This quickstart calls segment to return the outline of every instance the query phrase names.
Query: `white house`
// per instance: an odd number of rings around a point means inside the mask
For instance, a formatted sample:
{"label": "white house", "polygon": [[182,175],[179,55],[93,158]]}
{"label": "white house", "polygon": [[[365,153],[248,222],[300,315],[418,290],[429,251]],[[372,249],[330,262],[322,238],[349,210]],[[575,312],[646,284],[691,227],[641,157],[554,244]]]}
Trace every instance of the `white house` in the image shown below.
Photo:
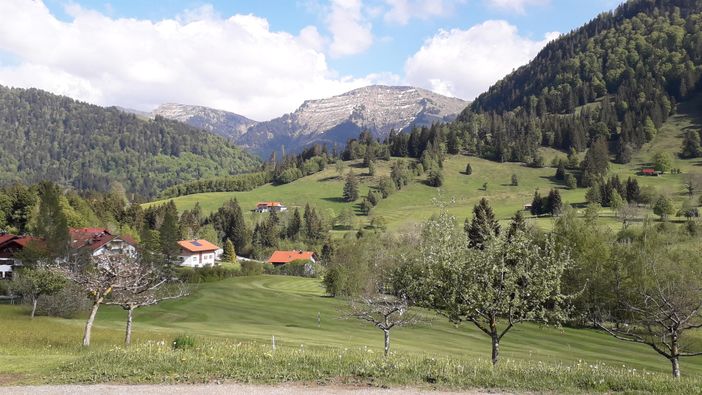
{"label": "white house", "polygon": [[117,236],[110,233],[107,229],[97,228],[72,228],[68,231],[71,238],[71,246],[74,250],[87,249],[91,251],[93,258],[105,254],[122,254],[137,255],[136,242],[127,236]]}
{"label": "white house", "polygon": [[287,210],[287,207],[280,202],[274,201],[270,201],[266,202],[261,202],[257,203],[256,208],[254,211],[258,213],[273,212],[282,212]]}
{"label": "white house", "polygon": [[219,260],[223,252],[221,248],[216,245],[209,242],[210,241],[199,239],[201,240],[184,240],[177,242],[181,248],[179,256],[182,262],[180,264],[181,266],[194,267],[215,266],[215,262]]}

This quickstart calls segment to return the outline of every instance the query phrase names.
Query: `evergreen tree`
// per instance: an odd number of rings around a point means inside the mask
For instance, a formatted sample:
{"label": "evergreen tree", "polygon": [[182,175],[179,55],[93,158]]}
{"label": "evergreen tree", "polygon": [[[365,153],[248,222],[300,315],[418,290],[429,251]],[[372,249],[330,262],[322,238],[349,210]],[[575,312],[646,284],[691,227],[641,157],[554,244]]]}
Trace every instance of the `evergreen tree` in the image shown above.
{"label": "evergreen tree", "polygon": [[565,175],[565,184],[568,189],[576,189],[577,187],[577,182],[576,177],[572,174],[569,173]]}
{"label": "evergreen tree", "polygon": [[228,239],[232,241],[236,251],[240,254],[246,254],[247,249],[250,239],[250,235],[248,232],[241,208],[236,199],[232,199],[219,208],[218,211],[212,214],[210,219],[216,229],[222,236],[222,240]]}
{"label": "evergreen tree", "polygon": [[635,178],[629,177],[626,184],[626,199],[628,203],[638,203],[640,196],[640,190],[638,182]]}
{"label": "evergreen tree", "polygon": [[36,235],[45,239],[48,252],[50,258],[62,257],[67,253],[70,245],[70,239],[67,218],[61,207],[61,201],[62,195],[58,187],[52,183],[46,181],[39,184],[38,188],[40,201],[38,215],[37,213]]}
{"label": "evergreen tree", "polygon": [[346,202],[352,202],[357,200],[359,196],[358,181],[351,170],[347,175],[345,184],[343,190],[343,197]]}
{"label": "evergreen tree", "polygon": [[544,200],[541,196],[538,190],[534,192],[534,196],[532,200],[531,207],[530,211],[532,215],[537,216],[543,214],[543,213],[545,209],[544,204]]}
{"label": "evergreen tree", "polygon": [[293,240],[297,240],[302,226],[302,223],[298,207],[295,209],[292,216],[288,223],[286,231],[286,235],[288,239]]}
{"label": "evergreen tree", "polygon": [[468,223],[466,229],[469,239],[469,247],[474,248],[482,248],[485,241],[492,237],[496,236],[500,234],[500,226],[489,203],[486,198],[482,198],[474,207],[473,212],[473,217],[469,225]]}
{"label": "evergreen tree", "polygon": [[429,173],[427,180],[428,185],[432,186],[433,187],[440,187],[442,186],[444,182],[444,178],[443,173],[440,169],[432,169]]}
{"label": "evergreen tree", "polygon": [[700,140],[700,135],[698,131],[690,130],[685,133],[682,148],[680,155],[683,158],[696,158],[702,156],[702,150]]}
{"label": "evergreen tree", "polygon": [[178,212],[173,200],[170,200],[165,206],[163,221],[159,229],[159,238],[161,246],[161,251],[168,262],[175,262],[176,259],[180,250],[178,245],[178,241],[181,240],[181,234],[178,222]]}
{"label": "evergreen tree", "polygon": [[472,173],[472,168],[470,163],[469,162],[466,166],[465,172],[467,175],[471,175]]}
{"label": "evergreen tree", "polygon": [[518,232],[526,232],[527,228],[526,223],[524,216],[521,211],[517,211],[511,220],[510,225],[507,236],[508,240],[512,240]]}
{"label": "evergreen tree", "polygon": [[564,161],[560,161],[559,160],[557,169],[555,175],[555,179],[561,181],[565,180],[566,172],[565,166],[563,162]]}
{"label": "evergreen tree", "polygon": [[602,189],[599,183],[595,182],[588,190],[586,194],[586,199],[588,203],[593,204],[603,204],[603,197],[601,191]]}
{"label": "evergreen tree", "polygon": [[320,240],[324,238],[322,221],[319,217],[315,209],[310,207],[308,203],[305,208],[303,216],[305,223],[305,235],[308,240]]}
{"label": "evergreen tree", "polygon": [[220,259],[224,262],[235,262],[236,260],[236,254],[234,246],[230,239],[226,239],[223,249],[223,253]]}
{"label": "evergreen tree", "polygon": [[518,178],[516,174],[512,174],[511,179],[511,186],[517,186],[519,185]]}
{"label": "evergreen tree", "polygon": [[560,193],[557,189],[551,189],[551,190],[547,199],[547,209],[546,211],[552,215],[557,216],[562,212],[563,205],[562,200]]}

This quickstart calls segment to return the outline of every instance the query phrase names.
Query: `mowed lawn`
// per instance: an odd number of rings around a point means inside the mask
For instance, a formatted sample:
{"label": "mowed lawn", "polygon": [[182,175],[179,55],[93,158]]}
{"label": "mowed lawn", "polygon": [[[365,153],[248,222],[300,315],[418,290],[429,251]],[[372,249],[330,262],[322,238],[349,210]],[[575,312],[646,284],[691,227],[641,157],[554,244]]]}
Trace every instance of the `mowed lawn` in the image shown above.
{"label": "mowed lawn", "polygon": [[[135,318],[135,341],[139,343],[147,340],[171,342],[175,336],[185,334],[201,338],[225,338],[235,341],[270,344],[274,335],[278,347],[327,347],[357,349],[367,347],[374,352],[382,353],[382,332],[356,321],[342,319],[344,301],[324,296],[319,280],[277,276],[256,276],[235,278],[199,286],[190,297],[137,311]],[[618,341],[596,330],[555,328],[526,324],[517,327],[504,338],[501,346],[503,358],[535,362],[592,363],[603,362],[607,365],[668,373],[670,364],[648,347]],[[4,335],[0,341],[0,374],[27,375],[29,380],[47,375],[86,352],[79,347],[83,321],[79,319],[68,320],[40,317],[31,322],[24,307],[1,305],[0,312]],[[432,324],[419,327],[394,329],[392,333],[392,349],[398,353],[436,357],[446,356],[490,359],[490,339],[469,324],[454,327],[443,318],[427,312]],[[104,307],[98,317],[93,338],[93,349],[108,349],[121,344],[125,313],[117,308]],[[683,360],[683,373],[691,375],[702,375],[702,357]],[[702,339],[695,337],[692,341],[702,346]]]}

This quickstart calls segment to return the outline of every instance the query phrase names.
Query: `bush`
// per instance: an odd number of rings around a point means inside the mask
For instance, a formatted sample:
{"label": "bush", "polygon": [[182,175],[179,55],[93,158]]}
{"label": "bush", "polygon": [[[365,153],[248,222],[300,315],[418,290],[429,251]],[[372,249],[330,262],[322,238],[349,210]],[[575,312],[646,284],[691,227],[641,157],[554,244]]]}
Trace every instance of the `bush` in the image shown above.
{"label": "bush", "polygon": [[180,335],[175,338],[172,344],[173,344],[173,349],[175,350],[190,349],[195,347],[196,343],[195,339],[193,337],[185,335]]}
{"label": "bush", "polygon": [[205,283],[219,281],[228,278],[241,276],[242,274],[241,270],[231,267],[213,266],[215,267],[206,266],[208,267],[196,268],[178,268],[178,276],[183,282],[190,283]]}
{"label": "bush", "polygon": [[323,273],[323,268],[321,265],[304,260],[297,260],[278,267],[274,269],[275,274],[291,276],[305,277],[314,278],[320,277]]}
{"label": "bush", "polygon": [[250,261],[245,261],[241,262],[241,271],[244,276],[251,276],[260,275],[264,273],[264,267],[263,263],[256,261],[252,261],[248,260]]}
{"label": "bush", "polygon": [[444,177],[442,171],[437,169],[432,169],[429,173],[429,175],[427,181],[428,184],[433,187],[440,187],[443,185],[444,181]]}
{"label": "bush", "polygon": [[53,295],[43,295],[38,298],[37,305],[36,315],[43,316],[66,318],[74,318],[81,313],[88,311],[90,307],[90,301],[86,298],[84,290],[72,283],[67,283],[61,291]]}

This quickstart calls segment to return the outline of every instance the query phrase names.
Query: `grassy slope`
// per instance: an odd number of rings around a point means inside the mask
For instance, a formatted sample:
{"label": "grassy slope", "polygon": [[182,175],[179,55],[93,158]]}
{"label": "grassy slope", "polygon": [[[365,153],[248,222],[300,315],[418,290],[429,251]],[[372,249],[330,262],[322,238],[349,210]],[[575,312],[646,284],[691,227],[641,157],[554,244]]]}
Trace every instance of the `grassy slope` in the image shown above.
{"label": "grassy slope", "polygon": [[[355,348],[367,346],[376,352],[382,352],[382,335],[380,331],[358,322],[338,319],[343,301],[324,297],[318,280],[275,276],[237,278],[204,285],[188,298],[137,311],[135,319],[135,341],[164,340],[168,343],[177,334],[187,334],[202,337],[225,337],[234,341],[253,341],[269,343],[274,335],[279,346],[304,347],[326,346]],[[544,328],[533,325],[520,325],[507,335],[502,344],[503,358],[530,361],[576,363],[580,360],[586,363],[602,362],[610,366],[620,366],[668,373],[668,362],[647,347],[620,342],[602,333],[590,330]],[[79,345],[83,321],[43,318],[30,321],[26,315],[26,309],[13,306],[0,306],[0,313],[5,335],[0,341],[0,374],[16,373],[42,376],[82,355]],[[442,357],[446,356],[489,359],[489,339],[469,324],[456,328],[440,317],[435,317],[431,325],[414,328],[400,328],[393,331],[392,348],[399,353]],[[120,343],[125,314],[121,309],[106,307],[99,314],[94,334],[92,349],[108,349]],[[702,357],[683,360],[683,372],[692,375],[702,374]],[[321,317],[321,326],[317,326],[317,313]]]}
{"label": "grassy slope", "polygon": [[[552,178],[555,172],[553,168],[533,169],[517,163],[498,163],[474,157],[454,156],[446,160],[444,166],[445,183],[441,190],[442,199],[453,202],[450,211],[460,218],[470,216],[473,205],[482,197],[488,197],[499,219],[506,220],[525,204],[530,203],[535,189],[546,195],[550,188],[564,188]],[[236,197],[244,208],[253,208],[258,200],[280,200],[292,207],[302,207],[307,203],[338,214],[345,205],[357,208],[357,204],[344,203],[341,199],[343,180],[338,177],[333,168],[329,168],[322,172],[282,186],[267,185],[248,192],[224,193],[206,193],[180,197],[174,200],[180,210],[191,208],[198,202],[206,212],[214,211],[227,200]],[[641,185],[653,185],[661,191],[672,194],[679,203],[685,198],[682,183],[683,175],[666,175],[662,177],[644,177],[635,175],[652,157],[656,152],[665,151],[676,154],[680,150],[683,132],[688,129],[702,127],[702,94],[694,99],[679,106],[678,113],[665,123],[654,140],[643,147],[628,165],[611,164],[611,172],[625,179],[630,176],[636,177]],[[409,224],[423,221],[437,210],[431,200],[439,195],[436,189],[423,184],[424,177],[418,177],[407,187],[383,201],[373,210],[372,215],[385,217],[391,229],[399,229]],[[683,160],[676,157],[673,165],[684,172],[702,173],[702,159]],[[580,203],[584,201],[585,189],[570,190],[561,189],[563,200],[570,203]],[[369,187],[377,184],[377,177],[361,176],[361,194],[365,195]],[[556,155],[566,157],[563,153],[550,149],[542,149],[547,163]],[[602,222],[617,226],[610,211],[603,210]],[[378,165],[378,175],[388,175],[389,163],[380,161]],[[535,220],[539,226],[548,228],[552,221],[549,217]],[[472,166],[474,175],[468,176],[462,173],[469,161]],[[517,174],[520,186],[510,186],[511,174]],[[355,173],[364,176],[366,169],[357,168],[359,162],[353,162]],[[489,190],[483,192],[482,187],[487,181]]]}

